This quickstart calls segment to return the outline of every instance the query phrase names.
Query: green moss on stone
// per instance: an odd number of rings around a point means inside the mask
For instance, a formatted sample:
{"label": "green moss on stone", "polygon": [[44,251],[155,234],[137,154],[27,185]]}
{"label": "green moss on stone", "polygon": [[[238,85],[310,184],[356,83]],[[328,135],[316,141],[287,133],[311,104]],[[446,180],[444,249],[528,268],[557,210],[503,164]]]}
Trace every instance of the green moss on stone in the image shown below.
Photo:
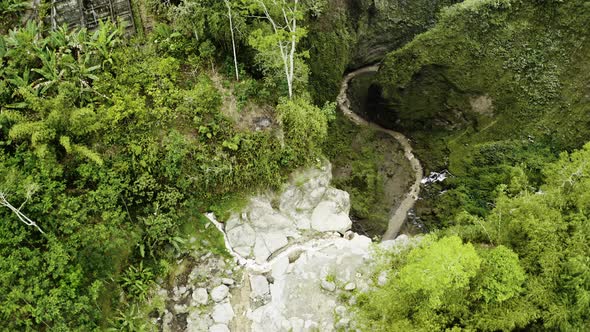
{"label": "green moss on stone", "polygon": [[[444,10],[434,28],[420,35],[404,47],[387,55],[377,78],[390,109],[396,116],[396,121],[383,124],[405,131],[414,139],[418,155],[428,170],[447,168],[457,177],[452,181],[447,197],[454,197],[454,203],[439,197],[435,201],[445,201],[446,206],[434,204],[433,210],[443,211],[437,218],[450,218],[462,208],[471,206],[481,214],[489,210],[491,193],[497,185],[507,181],[513,167],[523,167],[531,178],[537,177],[538,163],[552,160],[558,152],[579,147],[590,138],[590,103],[588,82],[590,78],[590,43],[588,25],[590,18],[584,1],[558,2],[554,1],[468,0]],[[497,160],[481,160],[482,150],[493,156],[500,152],[504,157]]]}

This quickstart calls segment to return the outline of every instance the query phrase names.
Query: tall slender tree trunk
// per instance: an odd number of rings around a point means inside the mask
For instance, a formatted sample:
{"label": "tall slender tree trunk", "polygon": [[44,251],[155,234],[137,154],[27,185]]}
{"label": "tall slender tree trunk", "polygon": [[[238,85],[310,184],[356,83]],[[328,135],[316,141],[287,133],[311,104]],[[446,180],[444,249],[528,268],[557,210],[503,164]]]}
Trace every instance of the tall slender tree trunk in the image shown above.
{"label": "tall slender tree trunk", "polygon": [[230,29],[232,41],[233,57],[235,70],[236,80],[239,81],[239,74],[237,58],[236,49],[235,38],[234,33],[233,22],[231,6],[229,0],[224,0],[225,3],[228,9],[228,14],[230,25]]}
{"label": "tall slender tree trunk", "polygon": [[[289,97],[291,100],[293,92],[292,89],[294,78],[295,53],[296,47],[296,39],[297,23],[296,18],[297,17],[293,16],[292,21],[292,26],[291,33],[293,34],[291,38],[291,46],[289,58],[290,69],[290,74],[288,79],[290,83],[289,84]],[[294,12],[298,12],[297,11],[298,0],[295,0]],[[287,24],[290,22],[286,22]]]}
{"label": "tall slender tree trunk", "polygon": [[256,0],[264,11],[265,17],[271,25],[275,34],[278,35],[280,30],[289,32],[291,34],[291,38],[285,41],[281,40],[278,41],[278,45],[284,68],[288,88],[289,100],[293,97],[294,74],[297,38],[296,34],[297,30],[297,7],[300,0],[294,0],[294,8],[290,9],[287,5],[286,0],[282,0],[282,5],[273,0],[274,5],[282,6],[280,8],[282,12],[282,20],[284,20],[285,24],[277,24],[271,15],[266,5],[263,0]]}

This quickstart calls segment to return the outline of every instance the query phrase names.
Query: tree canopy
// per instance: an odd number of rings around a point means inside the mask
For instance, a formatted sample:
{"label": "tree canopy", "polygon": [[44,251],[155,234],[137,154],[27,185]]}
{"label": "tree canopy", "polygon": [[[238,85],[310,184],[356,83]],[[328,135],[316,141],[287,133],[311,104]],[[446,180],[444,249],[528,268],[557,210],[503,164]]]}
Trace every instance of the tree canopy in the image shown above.
{"label": "tree canopy", "polygon": [[[516,328],[569,330],[580,330],[589,324],[587,295],[589,290],[588,271],[590,248],[587,240],[590,235],[588,224],[588,207],[590,203],[586,190],[590,184],[590,143],[580,151],[562,154],[557,162],[547,165],[544,169],[545,183],[538,192],[529,192],[526,185],[520,193],[510,197],[502,192],[496,200],[495,207],[486,218],[463,215],[456,225],[439,232],[440,239],[430,236],[423,238],[416,249],[411,249],[399,258],[391,258],[392,264],[385,267],[389,274],[388,283],[361,297],[359,317],[366,328],[385,331],[406,330],[442,330],[459,327],[470,330],[512,330]],[[508,186],[502,186],[500,190],[507,190]]]}
{"label": "tree canopy", "polygon": [[[220,203],[243,191],[278,186],[292,169],[315,161],[320,157],[329,115],[303,97],[290,101],[267,98],[263,92],[257,93],[258,82],[247,75],[241,82],[221,81],[214,67],[218,60],[203,50],[203,40],[198,51],[187,57],[195,48],[182,42],[175,46],[184,37],[159,28],[149,39],[126,39],[120,27],[104,22],[94,33],[83,29],[70,31],[64,27],[48,32],[33,21],[21,28],[15,28],[0,38],[0,221],[0,315],[7,330],[87,331],[125,324],[113,319],[119,310],[124,312],[147,296],[156,277],[167,273],[165,262],[188,247],[182,227],[201,213],[213,210],[223,213]],[[277,108],[275,120],[286,134],[282,139],[277,127],[262,131],[244,130],[228,116],[224,84],[232,85],[231,93],[259,107]],[[210,29],[217,20],[215,11],[209,11],[205,22],[199,29]],[[216,237],[213,231],[198,223],[200,237]],[[217,38],[213,29],[198,38]],[[203,250],[223,251],[212,247]]]}

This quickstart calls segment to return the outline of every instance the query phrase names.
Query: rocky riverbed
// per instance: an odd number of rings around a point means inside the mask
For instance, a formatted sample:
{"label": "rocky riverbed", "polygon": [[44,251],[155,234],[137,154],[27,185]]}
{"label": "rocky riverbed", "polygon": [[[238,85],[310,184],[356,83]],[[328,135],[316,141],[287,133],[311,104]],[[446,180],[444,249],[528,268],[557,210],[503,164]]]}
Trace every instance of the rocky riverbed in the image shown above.
{"label": "rocky riverbed", "polygon": [[337,99],[338,105],[345,116],[355,123],[362,126],[368,126],[384,133],[394,138],[402,146],[405,157],[410,164],[414,174],[414,181],[409,190],[402,201],[397,203],[397,208],[391,213],[387,230],[383,236],[383,240],[388,240],[395,239],[408,215],[408,213],[414,205],[419,196],[423,174],[423,170],[419,160],[414,156],[412,147],[409,139],[402,134],[398,132],[384,128],[361,117],[352,110],[351,103],[348,94],[349,83],[357,76],[375,72],[380,68],[376,65],[362,68],[350,73],[345,76],[341,86],[341,89]]}

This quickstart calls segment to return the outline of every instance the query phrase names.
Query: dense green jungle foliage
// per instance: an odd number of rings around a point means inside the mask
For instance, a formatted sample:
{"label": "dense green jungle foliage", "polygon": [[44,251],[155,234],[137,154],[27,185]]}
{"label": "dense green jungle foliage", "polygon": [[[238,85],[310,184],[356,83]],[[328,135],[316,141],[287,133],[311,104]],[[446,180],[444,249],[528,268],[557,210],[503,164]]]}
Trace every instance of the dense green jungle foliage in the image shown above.
{"label": "dense green jungle foliage", "polygon": [[358,298],[358,317],[365,330],[388,331],[420,331],[461,330],[473,331],[540,330],[583,331],[590,325],[589,277],[590,263],[588,204],[590,145],[569,154],[562,151],[581,147],[590,137],[588,130],[590,103],[588,95],[590,45],[587,26],[590,22],[589,3],[584,1],[469,1],[444,9],[437,25],[385,59],[379,74],[379,84],[391,111],[380,119],[383,124],[403,130],[414,138],[421,161],[434,171],[447,166],[453,176],[447,183],[429,188],[433,196],[426,198],[429,208],[422,207],[422,216],[429,225],[440,228],[422,239],[415,249],[410,249],[399,255],[384,255],[381,268],[390,275],[386,285]]}
{"label": "dense green jungle foliage", "polygon": [[521,329],[538,330],[583,331],[590,323],[590,247],[589,198],[588,189],[590,185],[590,143],[582,150],[569,154],[563,153],[557,162],[546,165],[543,169],[544,183],[537,192],[532,192],[525,176],[514,176],[508,185],[502,185],[494,208],[485,219],[465,213],[456,219],[456,225],[423,238],[416,248],[403,253],[384,257],[383,268],[390,271],[390,278],[385,286],[367,294],[363,294],[359,300],[359,317],[367,330],[384,331],[436,331],[443,330],[492,331]]}
{"label": "dense green jungle foliage", "polygon": [[[145,301],[157,277],[167,274],[170,259],[190,249],[223,253],[223,243],[216,232],[206,229],[200,213],[213,210],[222,216],[240,193],[280,185],[291,169],[317,161],[333,104],[321,109],[311,104],[305,92],[305,74],[300,74],[293,99],[284,98],[287,85],[276,72],[274,49],[257,47],[268,37],[283,38],[266,32],[269,26],[261,20],[235,21],[247,28],[235,39],[245,55],[240,60],[241,81],[234,81],[225,5],[219,1],[194,1],[157,8],[159,14],[176,20],[163,19],[146,39],[126,39],[118,26],[106,23],[95,31],[58,29],[52,32],[31,21],[0,37],[0,275],[0,312],[2,330],[87,331],[106,328],[135,330],[136,305]],[[275,109],[274,120],[278,125],[270,129],[256,132],[240,127],[227,116],[230,107],[223,102],[232,97],[241,109],[267,106]],[[256,13],[257,8],[242,2],[236,4],[236,11]],[[188,236],[197,237],[196,245],[186,242]],[[258,38],[248,40],[249,28]],[[306,66],[299,62],[297,69],[305,73]],[[187,31],[188,23],[200,31]],[[256,81],[249,72],[261,78]]]}
{"label": "dense green jungle foliage", "polygon": [[[544,163],[554,161],[559,152],[580,147],[590,138],[588,84],[590,77],[590,31],[586,28],[590,23],[587,1],[495,1],[468,1],[443,9],[437,25],[385,59],[378,80],[392,111],[383,122],[408,133],[416,141],[419,157],[428,170],[447,169],[454,175],[445,188],[435,187],[429,205],[423,205],[421,216],[428,223],[449,223],[456,214],[464,210],[483,216],[489,211],[496,195],[495,186],[509,182],[514,173],[525,172],[532,186],[538,186],[541,180],[540,171]],[[444,195],[436,194],[442,189],[447,190]]]}
{"label": "dense green jungle foliage", "polygon": [[[370,215],[381,191],[376,166],[380,158],[371,148],[356,153],[343,143],[360,130],[333,117],[334,101],[343,71],[378,60],[383,53],[409,43],[385,58],[378,83],[391,108],[385,123],[411,135],[422,163],[434,171],[447,166],[454,177],[433,187],[420,211],[423,219],[436,230],[399,255],[383,254],[375,279],[384,271],[390,275],[386,284],[358,296],[355,309],[362,329],[379,331],[500,330],[585,330],[590,324],[590,231],[587,220],[590,203],[590,144],[573,153],[589,140],[590,6],[587,1],[511,0],[424,1],[303,1],[295,12],[300,31],[272,30],[257,1],[188,0],[176,2],[146,1],[155,27],[146,36],[126,37],[119,26],[104,22],[97,31],[59,29],[52,31],[33,20],[19,27],[28,4],[14,0],[3,0],[0,5],[0,323],[1,331],[43,331],[144,330],[147,323],[145,305],[157,280],[169,274],[174,259],[191,251],[224,254],[223,241],[201,214],[211,210],[223,219],[245,194],[281,184],[292,169],[343,153],[351,154],[352,181],[339,184],[352,192],[355,213]],[[255,132],[239,121],[244,113],[272,109],[273,127]],[[292,99],[285,78],[285,63],[276,44],[287,45],[293,40],[300,46],[295,49]],[[234,35],[229,28],[228,13],[233,13]],[[232,41],[236,44],[237,74],[234,65]],[[280,8],[271,7],[271,15],[280,14]]]}

